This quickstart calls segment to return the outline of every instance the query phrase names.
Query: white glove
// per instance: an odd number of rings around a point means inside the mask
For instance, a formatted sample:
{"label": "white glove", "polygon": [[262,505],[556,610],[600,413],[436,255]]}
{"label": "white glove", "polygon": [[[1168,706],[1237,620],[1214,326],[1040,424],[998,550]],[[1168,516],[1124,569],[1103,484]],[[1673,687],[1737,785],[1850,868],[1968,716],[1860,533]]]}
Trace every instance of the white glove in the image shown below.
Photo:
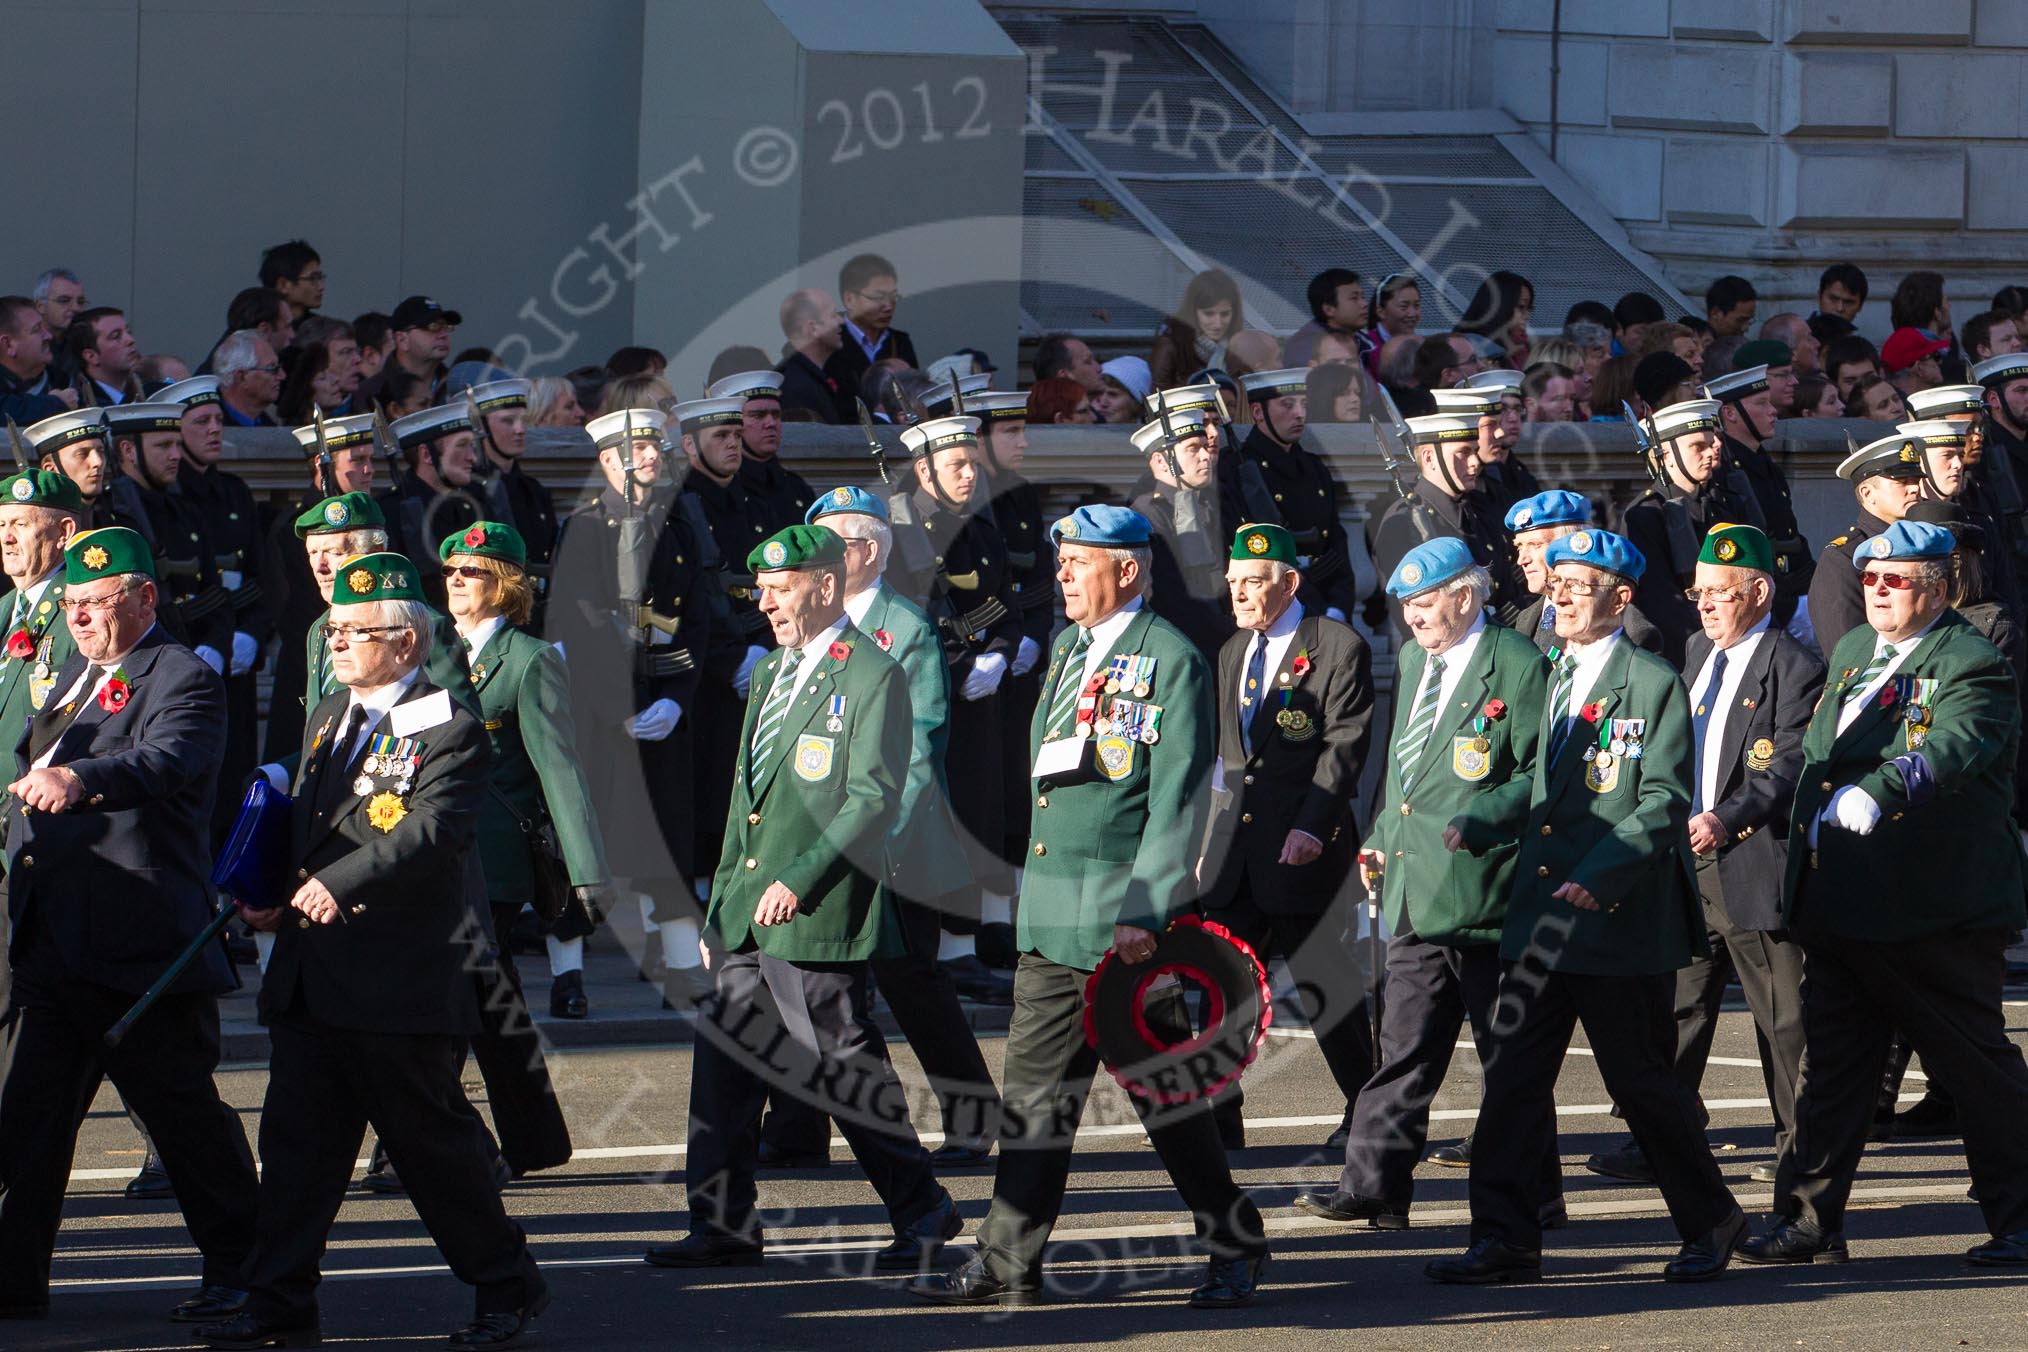
{"label": "white glove", "polygon": [[216,673],[223,675],[225,671],[225,660],[222,654],[216,649],[208,645],[200,645],[195,648],[196,655]]}
{"label": "white glove", "polygon": [[674,700],[663,698],[655,701],[637,715],[624,721],[625,730],[636,740],[653,742],[665,739],[675,728],[681,716],[681,708]]}
{"label": "white glove", "polygon": [[256,771],[264,777],[276,792],[287,793],[290,787],[289,777],[281,763],[267,763],[259,766]]}
{"label": "white glove", "polygon": [[1023,635],[1011,668],[1011,674],[1016,677],[1023,677],[1036,667],[1042,654],[1042,648],[1033,637]]}
{"label": "white glove", "polygon": [[1343,623],[1347,622],[1346,614],[1339,608],[1335,607],[1327,607],[1325,613],[1327,617],[1339,622]]}
{"label": "white glove", "polygon": [[1861,836],[1869,835],[1883,815],[1880,807],[1863,789],[1849,785],[1836,790],[1822,813],[1822,819]]}
{"label": "white glove", "polygon": [[743,700],[748,697],[752,674],[757,664],[767,656],[768,650],[758,646],[749,645],[745,657],[733,678],[734,689],[738,697]]}
{"label": "white glove", "polygon": [[236,631],[233,635],[230,674],[234,676],[242,675],[250,671],[258,660],[260,646],[257,640],[250,634]]}
{"label": "white glove", "polygon": [[996,692],[1005,676],[1008,665],[1004,657],[996,653],[985,653],[974,659],[972,669],[966,678],[961,689],[961,697],[967,701],[976,701],[990,696]]}

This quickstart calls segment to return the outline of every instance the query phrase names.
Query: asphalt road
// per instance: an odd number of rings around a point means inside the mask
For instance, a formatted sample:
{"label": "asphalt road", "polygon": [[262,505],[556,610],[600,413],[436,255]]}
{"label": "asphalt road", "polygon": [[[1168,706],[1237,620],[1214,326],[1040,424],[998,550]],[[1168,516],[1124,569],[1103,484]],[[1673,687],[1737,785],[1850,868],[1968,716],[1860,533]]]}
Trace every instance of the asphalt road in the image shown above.
{"label": "asphalt road", "polygon": [[[1176,1199],[1115,1085],[1098,1086],[1051,1260],[1051,1302],[1039,1309],[984,1312],[923,1307],[866,1264],[886,1236],[881,1210],[839,1141],[829,1169],[763,1176],[770,1249],[765,1268],[682,1273],[647,1268],[639,1251],[682,1233],[681,1173],[690,1052],[687,1047],[623,1047],[559,1052],[554,1060],[579,1152],[569,1167],[514,1183],[507,1196],[557,1294],[528,1345],[567,1348],[1000,1349],[1118,1341],[1188,1352],[1269,1345],[1282,1332],[1311,1348],[1839,1348],[2028,1347],[2028,1282],[1964,1266],[1960,1253],[1983,1236],[1957,1141],[1899,1142],[1868,1150],[1848,1231],[1855,1261],[1844,1267],[1767,1270],[1738,1267],[1710,1286],[1668,1287],[1656,1275],[1677,1244],[1655,1191],[1613,1184],[1582,1169],[1584,1156],[1619,1139],[1592,1060],[1579,1052],[1567,1059],[1558,1095],[1572,1226],[1549,1236],[1542,1285],[1459,1290],[1426,1283],[1422,1263],[1466,1245],[1464,1174],[1423,1165],[1409,1231],[1341,1230],[1299,1215],[1289,1203],[1296,1190],[1330,1180],[1337,1167],[1317,1149],[1342,1107],[1307,1030],[1283,1027],[1246,1080],[1249,1146],[1234,1163],[1267,1215],[1276,1249],[1260,1304],[1246,1311],[1198,1312],[1180,1302],[1202,1272]],[[161,1313],[194,1281],[195,1257],[173,1205],[127,1203],[119,1190],[138,1162],[138,1143],[110,1093],[102,1093],[82,1136],[56,1260],[52,1319],[0,1326],[0,1349],[173,1348],[188,1341]],[[332,1235],[321,1302],[327,1344],[434,1347],[468,1315],[470,1294],[446,1271],[407,1201],[355,1195]],[[1770,1158],[1768,1118],[1747,1015],[1727,1013],[1704,1088],[1723,1170],[1750,1214],[1766,1209],[1771,1189],[1747,1180],[1751,1164]],[[1478,1094],[1474,1059],[1462,1049],[1438,1107],[1433,1142],[1467,1131]],[[255,1128],[265,1068],[241,1064],[221,1073],[222,1091]],[[961,1256],[991,1192],[990,1168],[946,1177],[968,1221]],[[2028,1034],[2028,1003],[2009,1006],[2018,1041]],[[921,1083],[906,1047],[895,1047],[906,1081]],[[985,1047],[997,1073],[1002,1044],[995,1035]]]}

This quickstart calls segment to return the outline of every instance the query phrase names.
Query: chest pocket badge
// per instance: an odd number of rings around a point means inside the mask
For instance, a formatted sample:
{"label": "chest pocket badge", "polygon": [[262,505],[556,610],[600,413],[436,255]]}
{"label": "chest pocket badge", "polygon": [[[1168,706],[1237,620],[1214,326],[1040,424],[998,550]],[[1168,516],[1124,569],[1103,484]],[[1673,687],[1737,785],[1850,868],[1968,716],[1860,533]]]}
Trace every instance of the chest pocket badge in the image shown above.
{"label": "chest pocket badge", "polygon": [[1131,773],[1133,766],[1135,741],[1120,735],[1111,735],[1098,738],[1096,749],[1098,769],[1107,779],[1116,782],[1125,778]]}
{"label": "chest pocket badge", "polygon": [[1453,737],[1452,767],[1455,774],[1461,780],[1472,782],[1482,780],[1488,775],[1490,768],[1490,741],[1474,734]]}
{"label": "chest pocket badge", "polygon": [[807,782],[820,782],[831,774],[834,756],[835,739],[817,735],[803,735],[798,738],[794,751],[793,764],[798,776]]}
{"label": "chest pocket badge", "polygon": [[1745,762],[1748,769],[1755,771],[1765,771],[1770,768],[1775,750],[1772,740],[1767,738],[1755,739],[1746,753]]}
{"label": "chest pocket badge", "polygon": [[1585,785],[1594,792],[1601,794],[1610,792],[1616,788],[1620,774],[1622,757],[1606,752],[1601,752],[1585,764]]}

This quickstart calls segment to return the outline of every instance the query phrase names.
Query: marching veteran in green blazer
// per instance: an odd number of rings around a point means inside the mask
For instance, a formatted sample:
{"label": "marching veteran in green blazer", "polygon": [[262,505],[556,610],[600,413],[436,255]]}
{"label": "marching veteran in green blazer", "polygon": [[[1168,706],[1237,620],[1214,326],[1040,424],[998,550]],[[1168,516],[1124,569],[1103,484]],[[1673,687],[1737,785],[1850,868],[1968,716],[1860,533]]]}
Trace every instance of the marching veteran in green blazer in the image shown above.
{"label": "marching veteran in green blazer", "polygon": [[762,1112],[770,1086],[814,1098],[833,1117],[887,1210],[896,1239],[874,1257],[880,1270],[920,1271],[960,1229],[960,1219],[907,1118],[905,1097],[865,1003],[868,960],[900,953],[900,929],[884,879],[884,856],[910,758],[911,724],[907,681],[900,666],[851,622],[844,605],[844,541],[823,525],[795,524],[768,538],[746,558],[778,646],[753,671],[719,867],[705,920],[707,957],[716,985],[696,1029],[686,1171],[691,1231],[683,1240],[648,1251],[647,1262],[666,1267],[753,1265],[763,1256],[754,1174]]}
{"label": "marching veteran in green blazer", "polygon": [[[493,782],[481,814],[478,839],[496,934],[505,935],[519,909],[533,901],[548,923],[546,941],[552,974],[551,1013],[558,1017],[585,1018],[589,1009],[583,983],[583,940],[599,923],[597,892],[611,879],[576,744],[564,660],[553,646],[522,630],[533,610],[534,590],[526,573],[526,543],[513,525],[482,520],[443,539],[439,551],[447,592],[447,607],[467,655],[470,677],[493,753]],[[559,863],[568,896],[538,896],[538,875]],[[511,964],[508,944],[501,943],[502,959]]]}
{"label": "marching veteran in green blazer", "polygon": [[0,481],[0,565],[14,589],[0,597],[0,614],[6,615],[4,637],[0,637],[0,726],[14,734],[48,701],[59,669],[77,649],[62,615],[64,548],[77,529],[84,512],[82,496],[70,478],[50,470],[29,470]]}
{"label": "marching veteran in green blazer", "polygon": [[[1030,1303],[1040,1295],[1042,1252],[1063,1203],[1075,1129],[1100,1059],[1084,1032],[1085,984],[1109,948],[1129,965],[1144,962],[1155,952],[1157,933],[1194,906],[1193,868],[1207,819],[1216,707],[1209,668],[1192,642],[1144,603],[1151,558],[1150,522],[1131,510],[1104,505],[1081,507],[1052,529],[1069,628],[1057,639],[1030,731],[1034,820],[1018,915],[1014,1010],[1005,1052],[1003,1127],[991,1209],[978,1232],[978,1255],[962,1267],[913,1282],[914,1294],[944,1304]],[[1255,1203],[1235,1185],[1207,1100],[1147,1116],[1144,1124],[1210,1252],[1210,1274],[1190,1299],[1202,1307],[1249,1303],[1268,1249]],[[1151,1030],[1172,1045],[1191,1036],[1180,989],[1154,991],[1145,1008]],[[1147,1099],[1133,1095],[1136,1111],[1150,1112]]]}
{"label": "marching veteran in green blazer", "polygon": [[[1438,536],[1408,551],[1387,583],[1411,639],[1398,657],[1394,719],[1379,809],[1360,862],[1363,877],[1379,887],[1390,930],[1386,961],[1387,1012],[1380,1031],[1380,1067],[1355,1096],[1339,1186],[1298,1195],[1297,1206],[1315,1216],[1387,1229],[1404,1229],[1433,1102],[1449,1067],[1461,1027],[1468,1018],[1482,1061],[1490,1054],[1502,966],[1500,940],[1523,826],[1530,811],[1549,664],[1532,640],[1487,616],[1493,581],[1463,539]],[[1553,1119],[1543,1124],[1550,1145],[1540,1157],[1538,1209],[1554,1213],[1564,1209]]]}
{"label": "marching veteran in green blazer", "polygon": [[1954,1100],[1977,1198],[1990,1238],[1966,1252],[1975,1266],[2028,1266],[2028,1068],[2008,1033],[2002,1003],[2005,947],[2024,922],[2021,846],[2010,816],[2021,717],[2013,673],[2005,657],[1950,606],[1952,532],[1931,523],[1903,519],[1858,544],[1851,557],[1860,574],[1866,621],[1839,640],[1830,657],[1831,678],[1803,741],[1804,762],[1791,815],[1783,917],[1806,957],[1802,1012],[1808,1051],[1792,1152],[1777,1165],[1773,1231],[1744,1245],[1741,1257],[1760,1263],[1842,1262],[1848,1253],[1841,1226],[1893,1029],[1900,1028],[1933,1081]]}
{"label": "marching veteran in green blazer", "polygon": [[1539,1279],[1542,1194],[1539,1180],[1556,1079],[1575,1028],[1581,1022],[1603,1079],[1648,1158],[1683,1246],[1662,1274],[1670,1281],[1704,1281],[1722,1273],[1747,1226],[1711,1155],[1695,1094],[1674,1077],[1674,972],[1705,943],[1687,832],[1692,796],[1693,737],[1688,697],[1672,667],[1627,640],[1621,620],[1648,562],[1628,540],[1606,531],[1582,530],[1552,542],[1543,555],[1558,640],[1530,801],[1503,936],[1504,972],[1470,1167],[1472,1242],[1466,1253],[1427,1265],[1432,1281],[1467,1284]]}

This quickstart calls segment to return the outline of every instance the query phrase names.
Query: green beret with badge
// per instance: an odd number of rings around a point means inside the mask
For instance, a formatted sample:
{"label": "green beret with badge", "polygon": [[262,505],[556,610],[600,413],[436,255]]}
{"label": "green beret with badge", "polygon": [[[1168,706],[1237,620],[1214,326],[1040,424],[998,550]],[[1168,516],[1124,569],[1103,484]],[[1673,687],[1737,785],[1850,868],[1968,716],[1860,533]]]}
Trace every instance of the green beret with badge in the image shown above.
{"label": "green beret with badge", "polygon": [[41,506],[81,515],[84,509],[82,495],[75,482],[65,475],[50,470],[30,469],[10,477],[0,487],[0,501],[23,505]]}
{"label": "green beret with badge", "polygon": [[1698,556],[1698,562],[1716,565],[1750,569],[1772,574],[1774,570],[1773,550],[1768,537],[1760,528],[1747,524],[1721,522],[1713,526],[1705,537]]}
{"label": "green beret with badge", "polygon": [[114,526],[88,531],[73,537],[64,550],[66,586],[74,586],[104,577],[135,574],[154,578],[153,552],[144,537],[132,529]]}
{"label": "green beret with badge", "polygon": [[370,496],[361,492],[349,492],[324,499],[299,515],[293,523],[294,533],[300,540],[314,534],[348,533],[357,529],[385,529],[385,519],[379,507]]}
{"label": "green beret with badge", "polygon": [[516,528],[509,524],[491,521],[479,521],[464,530],[447,535],[440,545],[440,560],[447,561],[454,555],[462,555],[491,558],[525,570],[527,553],[525,541]]}
{"label": "green beret with badge", "polygon": [[352,557],[340,563],[335,571],[331,603],[333,608],[344,605],[403,600],[424,601],[417,568],[408,558],[398,553],[381,552]]}
{"label": "green beret with badge", "polygon": [[843,539],[828,527],[796,523],[779,531],[751,550],[746,559],[748,569],[753,572],[796,570],[821,567],[842,567],[845,553]]}
{"label": "green beret with badge", "polygon": [[1231,561],[1243,561],[1259,559],[1282,563],[1292,567],[1298,566],[1298,556],[1292,535],[1286,527],[1273,523],[1248,523],[1240,527],[1235,535],[1230,555]]}

